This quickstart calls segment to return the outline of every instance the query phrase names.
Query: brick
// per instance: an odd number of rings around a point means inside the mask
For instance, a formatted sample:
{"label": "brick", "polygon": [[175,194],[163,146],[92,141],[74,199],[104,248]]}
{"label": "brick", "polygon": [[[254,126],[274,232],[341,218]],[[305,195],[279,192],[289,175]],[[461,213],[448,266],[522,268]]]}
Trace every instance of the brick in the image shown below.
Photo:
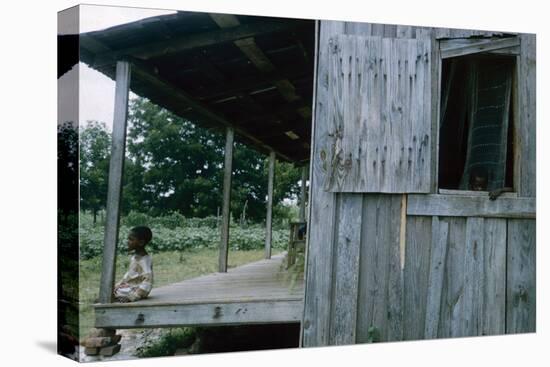
{"label": "brick", "polygon": [[95,328],[94,328],[90,331],[89,336],[90,337],[112,337],[115,335],[116,331],[115,329]]}
{"label": "brick", "polygon": [[83,345],[88,348],[99,348],[107,346],[110,344],[111,338],[109,337],[89,337],[84,340]]}
{"label": "brick", "polygon": [[121,347],[121,345],[119,344],[115,344],[115,345],[104,347],[99,350],[100,355],[105,356],[112,356],[120,351]]}
{"label": "brick", "polygon": [[92,348],[86,347],[84,353],[89,356],[94,356],[99,354],[99,348]]}

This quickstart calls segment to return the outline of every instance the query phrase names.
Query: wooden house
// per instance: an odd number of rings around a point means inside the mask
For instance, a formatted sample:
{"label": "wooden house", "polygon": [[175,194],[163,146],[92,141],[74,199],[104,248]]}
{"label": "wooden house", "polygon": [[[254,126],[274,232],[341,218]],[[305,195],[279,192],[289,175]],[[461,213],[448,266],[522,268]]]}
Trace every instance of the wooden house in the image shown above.
{"label": "wooden house", "polygon": [[[80,60],[116,80],[117,86],[102,280],[99,305],[95,305],[97,327],[116,328],[287,322],[301,322],[301,345],[310,346],[528,332],[535,332],[535,35],[527,34],[320,20],[307,20],[181,12],[80,35]],[[220,244],[220,273],[158,289],[150,299],[130,304],[112,304],[111,299],[118,225],[128,89],[204,126],[223,129],[227,136],[224,190],[224,224]],[[226,272],[232,149],[234,137],[269,155],[272,173],[276,158],[305,166],[310,178],[305,281],[292,290],[278,282],[279,259],[270,257],[271,201],[267,209],[266,261]],[[489,191],[506,187],[510,189],[491,201]],[[470,186],[477,176],[485,182],[482,188]]]}

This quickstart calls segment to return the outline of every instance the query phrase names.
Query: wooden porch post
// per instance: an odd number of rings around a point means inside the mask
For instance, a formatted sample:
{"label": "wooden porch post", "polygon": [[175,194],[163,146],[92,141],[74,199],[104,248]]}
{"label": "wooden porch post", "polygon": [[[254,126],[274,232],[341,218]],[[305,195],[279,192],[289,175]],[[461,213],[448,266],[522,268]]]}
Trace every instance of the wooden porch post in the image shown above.
{"label": "wooden porch post", "polygon": [[299,217],[299,221],[304,223],[305,219],[305,213],[306,193],[306,184],[308,173],[308,166],[304,165],[302,168],[301,187],[300,198]]}
{"label": "wooden porch post", "polygon": [[112,302],[112,295],[114,282],[116,259],[116,250],[118,239],[120,212],[120,205],[122,190],[122,178],[124,165],[128,99],[130,80],[130,66],[128,62],[118,61],[116,65],[116,82],[111,154],[109,170],[107,203],[106,204],[106,218],[102,268],[99,298],[99,303],[108,303]]}
{"label": "wooden porch post", "polygon": [[221,236],[219,252],[219,272],[226,272],[227,270],[228,251],[230,216],[230,203],[231,191],[232,169],[234,130],[232,127],[227,127],[226,132],[225,158],[224,167],[223,195],[221,231]]}
{"label": "wooden porch post", "polygon": [[267,213],[266,218],[266,229],[265,252],[265,258],[270,260],[271,256],[272,236],[272,217],[273,195],[274,169],[275,169],[275,153],[271,150],[269,157],[268,187]]}

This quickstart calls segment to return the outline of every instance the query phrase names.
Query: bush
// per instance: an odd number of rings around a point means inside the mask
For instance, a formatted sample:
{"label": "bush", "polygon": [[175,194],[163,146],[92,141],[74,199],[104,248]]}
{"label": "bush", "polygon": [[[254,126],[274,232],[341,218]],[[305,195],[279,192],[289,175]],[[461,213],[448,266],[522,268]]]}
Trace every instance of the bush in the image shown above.
{"label": "bush", "polygon": [[184,328],[180,328],[164,330],[162,335],[159,339],[152,343],[141,347],[137,350],[137,356],[141,358],[152,357],[173,356],[177,349],[184,348],[188,348],[192,345],[196,338],[196,331],[194,328],[186,327]]}
{"label": "bush", "polygon": [[151,221],[151,217],[150,217],[146,214],[133,211],[129,211],[131,212],[125,217],[121,220],[122,225],[132,227],[139,226],[150,225]]}

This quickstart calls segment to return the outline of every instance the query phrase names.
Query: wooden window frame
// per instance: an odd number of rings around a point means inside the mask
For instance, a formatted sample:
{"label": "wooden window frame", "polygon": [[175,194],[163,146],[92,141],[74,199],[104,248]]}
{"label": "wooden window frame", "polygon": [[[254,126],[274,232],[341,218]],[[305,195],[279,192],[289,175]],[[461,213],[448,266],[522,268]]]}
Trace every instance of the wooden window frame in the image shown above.
{"label": "wooden window frame", "polygon": [[520,187],[519,166],[520,162],[519,135],[520,129],[519,125],[520,115],[519,107],[521,98],[519,85],[521,38],[517,35],[513,37],[501,38],[473,38],[439,39],[435,40],[434,64],[438,66],[434,78],[438,82],[433,92],[436,103],[436,116],[434,124],[435,131],[434,135],[435,149],[432,161],[434,165],[432,181],[433,185],[433,193],[448,195],[481,196],[488,195],[488,191],[478,191],[451,189],[443,189],[439,187],[440,128],[441,108],[441,89],[443,60],[448,58],[485,53],[500,55],[506,55],[514,57],[514,64],[512,76],[511,105],[513,110],[512,131],[514,148],[512,153],[513,179],[512,186],[513,192],[503,193],[500,197],[515,198],[519,197]]}

